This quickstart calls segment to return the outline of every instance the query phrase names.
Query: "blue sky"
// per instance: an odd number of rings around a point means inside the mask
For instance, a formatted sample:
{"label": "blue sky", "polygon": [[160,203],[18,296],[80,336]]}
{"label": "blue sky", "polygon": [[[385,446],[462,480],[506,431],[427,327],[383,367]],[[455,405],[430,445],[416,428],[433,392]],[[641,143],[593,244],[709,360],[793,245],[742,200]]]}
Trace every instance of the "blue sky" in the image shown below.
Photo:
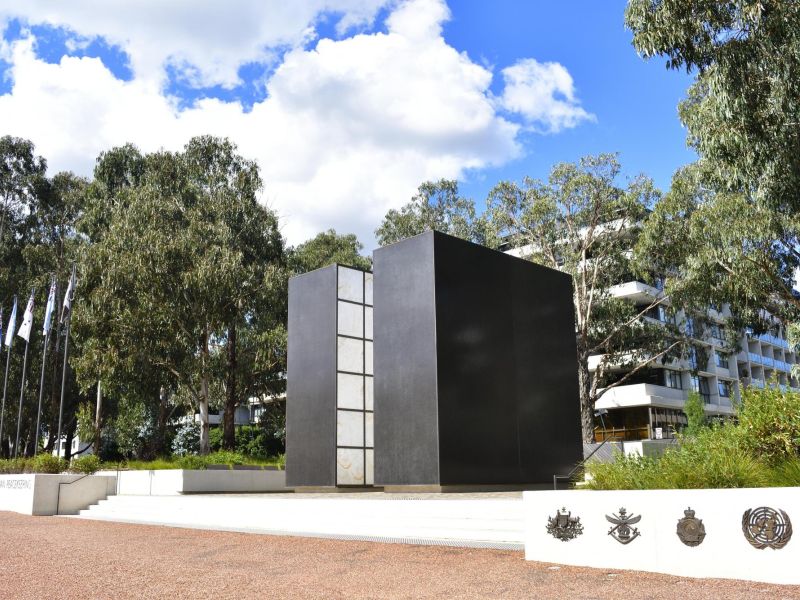
{"label": "blue sky", "polygon": [[280,214],[288,240],[295,244],[328,227],[356,232],[370,249],[373,231],[387,209],[404,204],[421,181],[443,177],[460,179],[462,192],[482,205],[487,192],[499,179],[544,178],[553,164],[603,152],[619,152],[625,175],[649,174],[665,190],[675,169],[692,160],[676,110],[692,78],[685,73],[666,70],[662,60],[642,61],[631,47],[631,35],[623,26],[624,1],[419,0],[237,0],[225,6],[209,0],[142,1],[149,6],[106,6],[83,0],[56,5],[43,0],[33,0],[9,8],[0,3],[0,131],[32,139],[54,171],[67,169],[89,176],[98,152],[129,141],[145,150],[178,149],[193,135],[209,133],[231,137],[244,155],[258,160],[265,181],[264,200]]}

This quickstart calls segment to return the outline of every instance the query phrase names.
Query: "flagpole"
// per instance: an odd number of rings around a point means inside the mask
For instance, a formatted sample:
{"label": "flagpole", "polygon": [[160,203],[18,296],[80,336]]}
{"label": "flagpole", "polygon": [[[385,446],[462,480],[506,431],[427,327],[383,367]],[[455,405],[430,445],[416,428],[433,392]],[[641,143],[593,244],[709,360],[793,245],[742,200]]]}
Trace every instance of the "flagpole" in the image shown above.
{"label": "flagpole", "polygon": [[7,388],[10,359],[10,355],[12,350],[14,338],[13,331],[16,326],[16,304],[17,300],[15,295],[13,307],[8,326],[12,333],[10,339],[8,336],[8,331],[6,332],[7,350],[7,358],[3,390],[2,405],[0,409],[0,457],[3,453],[3,434],[4,422],[5,404],[7,393]]}
{"label": "flagpole", "polygon": [[34,451],[33,452],[34,456],[38,453],[38,449],[40,436],[40,423],[42,408],[43,394],[45,375],[47,350],[48,348],[50,336],[50,332],[48,331],[45,336],[44,347],[43,349],[41,374],[37,416]]}
{"label": "flagpole", "polygon": [[13,337],[12,340],[12,344],[7,347],[7,359],[5,371],[5,376],[2,403],[2,407],[0,410],[0,456],[2,456],[3,440],[3,432],[4,418],[6,394],[10,361],[10,356],[13,343]]}
{"label": "flagpole", "polygon": [[23,363],[22,377],[20,391],[20,395],[17,420],[17,426],[14,450],[14,458],[18,457],[19,440],[20,434],[23,401],[26,379],[26,370],[29,342],[26,340]]}
{"label": "flagpole", "polygon": [[75,279],[75,264],[73,263],[71,278],[64,300],[64,307],[69,307],[66,316],[66,324],[64,352],[62,375],[62,379],[58,425],[58,431],[56,440],[57,448],[57,456],[61,458],[61,442],[63,413],[65,390],[66,377],[68,361],[68,351],[72,306],[71,307],[72,300],[69,298],[70,294],[74,295]]}

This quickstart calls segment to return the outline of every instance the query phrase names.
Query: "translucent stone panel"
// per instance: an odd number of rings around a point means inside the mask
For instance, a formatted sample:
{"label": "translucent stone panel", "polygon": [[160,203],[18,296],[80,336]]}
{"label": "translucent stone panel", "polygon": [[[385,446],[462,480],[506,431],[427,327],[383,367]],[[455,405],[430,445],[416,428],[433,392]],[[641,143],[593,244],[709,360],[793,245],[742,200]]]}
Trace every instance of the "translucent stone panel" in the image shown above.
{"label": "translucent stone panel", "polygon": [[365,435],[365,446],[369,448],[374,446],[373,438],[374,430],[373,417],[373,413],[365,413],[364,417],[365,421],[365,425],[364,429]]}
{"label": "translucent stone panel", "polygon": [[351,411],[337,410],[337,446],[364,446],[364,413]]}
{"label": "translucent stone panel", "polygon": [[356,302],[363,303],[364,299],[364,274],[363,272],[343,267],[339,267],[338,272],[338,298]]}
{"label": "translucent stone panel", "polygon": [[[346,302],[338,301],[338,334],[347,335],[361,338],[364,337],[363,306]],[[371,327],[371,314],[370,316],[370,329]]]}
{"label": "translucent stone panel", "polygon": [[370,449],[366,450],[366,454],[365,477],[366,485],[374,485],[374,451]]}
{"label": "translucent stone panel", "polygon": [[364,345],[365,361],[364,372],[368,374],[373,374],[373,342],[365,342]]}
{"label": "translucent stone panel", "polygon": [[[341,371],[348,371],[356,373],[362,373],[364,368],[364,341],[347,338],[337,337],[337,369]],[[370,365],[373,362],[370,356]]]}
{"label": "translucent stone panel", "polygon": [[373,309],[370,307],[366,307],[364,315],[364,337],[368,339],[373,339]]}
{"label": "translucent stone panel", "polygon": [[367,410],[374,410],[373,393],[373,377],[365,377],[364,385],[365,387],[364,408]]}
{"label": "translucent stone panel", "polygon": [[356,449],[340,449],[337,450],[337,485],[365,485],[364,462],[364,450]]}
{"label": "translucent stone panel", "polygon": [[373,273],[366,273],[364,276],[364,292],[365,294],[364,303],[369,305],[373,304]]}
{"label": "translucent stone panel", "polygon": [[346,408],[362,410],[364,407],[364,376],[339,373],[337,373],[337,406],[340,408]]}

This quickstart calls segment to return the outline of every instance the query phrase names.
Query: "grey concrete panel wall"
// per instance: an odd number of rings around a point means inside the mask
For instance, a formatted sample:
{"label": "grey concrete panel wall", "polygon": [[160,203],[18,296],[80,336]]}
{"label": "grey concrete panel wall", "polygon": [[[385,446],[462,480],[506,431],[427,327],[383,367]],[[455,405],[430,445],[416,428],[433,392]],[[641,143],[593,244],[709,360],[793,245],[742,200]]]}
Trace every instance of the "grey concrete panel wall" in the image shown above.
{"label": "grey concrete panel wall", "polygon": [[287,451],[286,480],[287,486],[334,486],[336,482],[336,345],[337,267],[331,266],[292,278],[289,282],[289,331],[287,365],[287,390],[286,445]]}
{"label": "grey concrete panel wall", "polygon": [[438,485],[439,478],[438,430],[436,364],[436,336],[433,244],[430,234],[416,237],[374,251],[375,295],[374,321],[375,413],[375,481],[377,485]]}
{"label": "grey concrete panel wall", "polygon": [[438,387],[441,484],[519,484],[551,481],[553,474],[568,472],[581,458],[576,351],[571,281],[569,275],[438,233],[434,235],[436,272]]}

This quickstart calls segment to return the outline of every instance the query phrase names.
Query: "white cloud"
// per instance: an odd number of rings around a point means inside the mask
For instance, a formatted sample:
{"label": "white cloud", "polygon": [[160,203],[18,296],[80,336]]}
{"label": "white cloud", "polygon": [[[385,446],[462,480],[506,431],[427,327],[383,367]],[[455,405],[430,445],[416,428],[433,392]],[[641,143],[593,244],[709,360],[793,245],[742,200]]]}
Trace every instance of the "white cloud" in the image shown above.
{"label": "white cloud", "polygon": [[586,120],[595,120],[594,116],[583,109],[576,99],[573,80],[567,69],[558,63],[549,62],[541,63],[530,57],[519,61],[513,65],[502,70],[505,86],[503,93],[499,99],[499,105],[506,110],[521,114],[530,127],[546,132],[555,133],[565,128],[571,128]]}
{"label": "white cloud", "polygon": [[[80,2],[48,4],[49,12],[34,2],[40,12],[27,14],[30,21],[64,25],[83,35],[102,35],[130,52],[136,75],[130,82],[118,81],[99,59],[68,57],[53,65],[36,58],[31,36],[11,44],[13,91],[0,97],[0,132],[31,138],[54,170],[68,169],[89,175],[99,151],[131,141],[146,151],[181,148],[192,135],[209,134],[231,137],[243,155],[258,160],[265,183],[264,199],[283,217],[284,233],[295,244],[329,227],[357,233],[369,248],[375,227],[388,209],[406,203],[422,180],[460,177],[468,169],[501,164],[523,153],[517,137],[521,127],[510,115],[497,114],[497,101],[489,91],[493,73],[448,45],[441,35],[441,24],[450,14],[443,0],[408,0],[397,5],[386,21],[387,33],[364,33],[336,41],[323,39],[311,50],[298,45],[286,53],[266,84],[268,96],[246,113],[238,103],[207,99],[186,110],[177,110],[175,100],[162,95],[164,66],[178,55],[198,66],[204,81],[232,83],[238,66],[279,43],[305,40],[321,6],[335,9],[331,1],[311,3],[287,2],[270,3],[276,14],[259,12],[263,2],[243,3],[215,12],[217,3],[190,3],[200,8],[192,18],[198,29],[190,36],[193,26],[172,23],[183,4],[151,1],[153,12],[146,17],[115,4],[123,12],[113,19],[112,10],[93,18]],[[346,0],[337,3],[345,27],[373,19],[379,0]],[[535,120],[544,123],[551,118],[553,130],[574,125],[552,94]],[[510,98],[504,110],[521,113],[527,118],[536,110],[528,101],[517,104]],[[571,77],[561,68],[570,84],[550,86],[554,93],[572,93]],[[244,20],[242,35],[218,32]],[[508,87],[521,87],[504,72]],[[252,23],[267,14],[270,24]],[[155,31],[142,33],[150,19]],[[534,76],[528,76],[524,85],[535,86]],[[573,112],[582,109],[569,97]],[[204,20],[218,18],[213,28]],[[144,48],[148,42],[161,48]]]}

